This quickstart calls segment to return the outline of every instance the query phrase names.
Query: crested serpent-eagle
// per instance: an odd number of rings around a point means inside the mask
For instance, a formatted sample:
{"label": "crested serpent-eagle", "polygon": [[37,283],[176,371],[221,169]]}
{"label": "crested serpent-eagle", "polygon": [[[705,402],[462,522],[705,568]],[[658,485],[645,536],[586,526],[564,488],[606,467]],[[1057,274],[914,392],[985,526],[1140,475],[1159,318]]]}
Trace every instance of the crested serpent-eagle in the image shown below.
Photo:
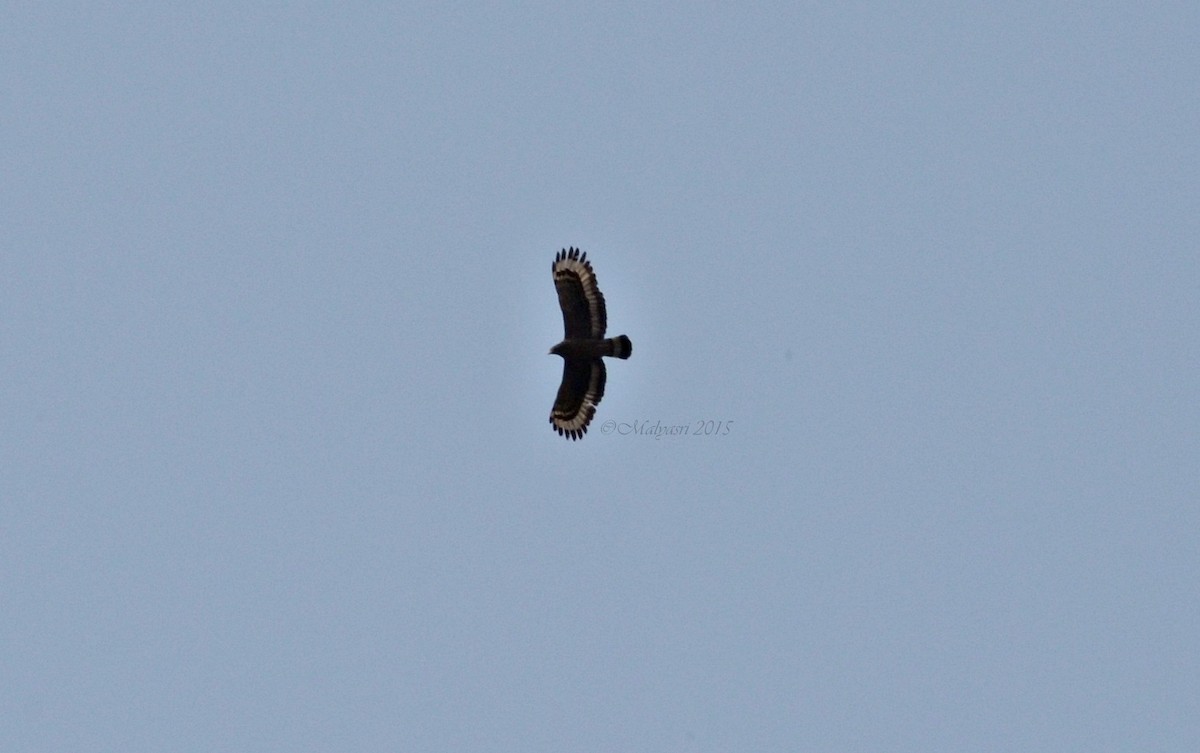
{"label": "crested serpent-eagle", "polygon": [[550,350],[550,354],[559,355],[564,359],[563,377],[550,416],[550,423],[560,435],[575,440],[582,438],[604,394],[606,371],[602,356],[628,359],[632,351],[631,340],[625,335],[605,339],[606,311],[604,298],[598,287],[591,264],[579,249],[572,247],[558,253],[552,265],[552,271],[564,322],[564,339]]}

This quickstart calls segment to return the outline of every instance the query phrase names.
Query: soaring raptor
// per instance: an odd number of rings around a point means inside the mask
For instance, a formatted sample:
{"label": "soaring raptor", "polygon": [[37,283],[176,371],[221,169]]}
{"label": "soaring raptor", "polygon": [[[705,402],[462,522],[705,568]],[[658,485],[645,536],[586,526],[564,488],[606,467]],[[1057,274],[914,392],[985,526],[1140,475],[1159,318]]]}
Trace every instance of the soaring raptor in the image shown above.
{"label": "soaring raptor", "polygon": [[604,298],[598,287],[593,269],[585,254],[572,247],[558,253],[552,265],[552,271],[564,322],[564,339],[549,351],[564,358],[563,378],[550,415],[550,422],[558,433],[573,440],[582,438],[604,394],[606,371],[602,356],[628,359],[632,351],[631,341],[626,335],[605,339],[606,311]]}

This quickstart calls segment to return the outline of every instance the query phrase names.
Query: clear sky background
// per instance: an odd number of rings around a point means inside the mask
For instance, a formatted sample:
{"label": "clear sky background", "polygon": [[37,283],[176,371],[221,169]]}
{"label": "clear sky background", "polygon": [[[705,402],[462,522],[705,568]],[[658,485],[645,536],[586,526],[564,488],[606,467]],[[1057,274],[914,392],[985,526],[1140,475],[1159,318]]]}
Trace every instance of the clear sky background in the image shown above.
{"label": "clear sky background", "polygon": [[[0,743],[3,751],[680,751],[1197,751],[1200,745],[1200,7],[1193,3],[782,3],[765,5],[208,3],[8,3],[0,13]],[[633,338],[633,358],[610,364],[607,394],[584,441],[564,441],[547,424],[562,365],[546,352],[563,334],[549,263],[568,244],[588,251],[608,301],[610,332]],[[654,438],[645,425],[688,425],[692,435]]]}

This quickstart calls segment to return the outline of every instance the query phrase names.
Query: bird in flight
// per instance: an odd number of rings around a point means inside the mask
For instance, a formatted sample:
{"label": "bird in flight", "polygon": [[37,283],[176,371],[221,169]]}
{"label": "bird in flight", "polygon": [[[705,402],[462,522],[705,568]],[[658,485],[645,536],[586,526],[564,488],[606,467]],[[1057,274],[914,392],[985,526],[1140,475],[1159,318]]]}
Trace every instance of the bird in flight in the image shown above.
{"label": "bird in flight", "polygon": [[559,434],[572,440],[582,439],[604,394],[606,369],[601,357],[629,358],[633,349],[630,339],[624,335],[605,339],[606,323],[605,300],[597,285],[595,274],[585,254],[575,247],[558,252],[552,265],[552,271],[564,322],[564,339],[550,350],[550,354],[559,355],[564,359],[563,377],[550,416],[550,423]]}

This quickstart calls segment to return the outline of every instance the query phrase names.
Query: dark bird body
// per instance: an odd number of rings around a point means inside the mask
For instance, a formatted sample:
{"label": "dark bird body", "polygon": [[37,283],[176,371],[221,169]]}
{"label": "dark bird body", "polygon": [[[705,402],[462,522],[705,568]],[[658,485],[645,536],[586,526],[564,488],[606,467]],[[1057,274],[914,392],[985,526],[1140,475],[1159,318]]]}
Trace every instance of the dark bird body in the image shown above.
{"label": "dark bird body", "polygon": [[604,393],[606,371],[602,357],[629,358],[633,348],[630,339],[624,335],[605,339],[606,311],[604,298],[597,285],[594,272],[584,253],[573,247],[558,253],[551,267],[564,321],[564,339],[549,352],[564,359],[563,379],[550,415],[550,422],[558,433],[573,440],[582,438]]}

